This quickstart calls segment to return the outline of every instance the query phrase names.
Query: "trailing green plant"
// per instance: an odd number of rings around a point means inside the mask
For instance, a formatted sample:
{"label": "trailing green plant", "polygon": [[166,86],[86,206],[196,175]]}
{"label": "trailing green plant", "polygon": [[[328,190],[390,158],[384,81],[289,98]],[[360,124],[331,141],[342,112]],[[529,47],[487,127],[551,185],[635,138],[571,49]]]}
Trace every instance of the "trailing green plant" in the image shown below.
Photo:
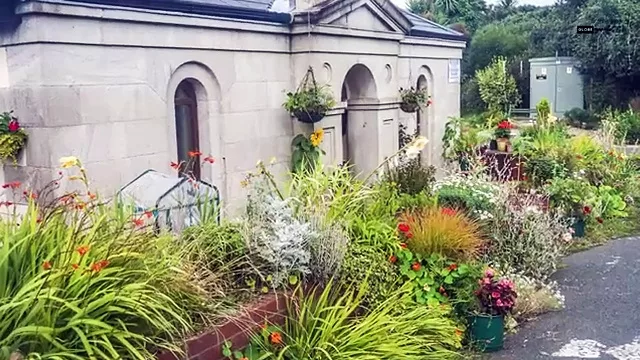
{"label": "trailing green plant", "polygon": [[355,289],[344,289],[331,282],[323,290],[315,289],[308,293],[303,292],[301,288],[297,293],[298,300],[292,300],[288,305],[288,314],[283,327],[267,327],[259,334],[254,337],[254,342],[269,359],[303,360],[312,359],[399,359],[415,360],[432,359],[457,359],[460,355],[455,351],[460,348],[461,334],[454,321],[448,318],[450,312],[446,309],[421,306],[412,301],[409,288],[402,288],[393,292],[386,300],[368,311],[361,313],[363,296],[366,292],[366,280]]}
{"label": "trailing green plant", "polygon": [[292,167],[291,169],[293,173],[307,173],[314,170],[319,164],[321,155],[326,154],[320,147],[324,137],[324,131],[320,129],[317,130],[308,137],[302,134],[298,134],[292,141]]}
{"label": "trailing green plant", "polygon": [[18,160],[16,158],[19,152],[24,146],[28,138],[27,134],[21,126],[17,118],[13,117],[12,111],[0,114],[0,160],[12,159],[14,163]]}
{"label": "trailing green plant", "polygon": [[432,254],[426,257],[411,251],[407,248],[402,248],[392,260],[398,263],[399,270],[405,281],[413,285],[415,301],[419,304],[426,304],[430,306],[438,306],[442,304],[452,304],[459,314],[464,314],[466,310],[470,308],[473,300],[473,292],[477,286],[477,281],[481,278],[484,265],[461,263],[450,260],[437,254]]}
{"label": "trailing green plant", "polygon": [[418,108],[427,106],[431,105],[431,99],[427,92],[427,88],[421,88],[417,89],[411,86],[409,89],[400,88],[399,92],[401,100],[401,109],[406,112],[415,112]]}

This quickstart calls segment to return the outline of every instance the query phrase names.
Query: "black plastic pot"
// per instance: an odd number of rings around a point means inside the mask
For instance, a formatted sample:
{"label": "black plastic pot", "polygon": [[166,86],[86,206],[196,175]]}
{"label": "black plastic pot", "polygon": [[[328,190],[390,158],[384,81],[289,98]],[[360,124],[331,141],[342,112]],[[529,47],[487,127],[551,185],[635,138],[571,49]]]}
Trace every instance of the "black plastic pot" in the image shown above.
{"label": "black plastic pot", "polygon": [[420,105],[416,103],[401,102],[400,104],[400,108],[403,112],[408,113],[413,113],[417,111],[420,107]]}
{"label": "black plastic pot", "polygon": [[310,111],[300,110],[293,113],[293,115],[300,121],[304,123],[310,123],[310,124],[318,122],[324,118],[326,113],[324,112]]}

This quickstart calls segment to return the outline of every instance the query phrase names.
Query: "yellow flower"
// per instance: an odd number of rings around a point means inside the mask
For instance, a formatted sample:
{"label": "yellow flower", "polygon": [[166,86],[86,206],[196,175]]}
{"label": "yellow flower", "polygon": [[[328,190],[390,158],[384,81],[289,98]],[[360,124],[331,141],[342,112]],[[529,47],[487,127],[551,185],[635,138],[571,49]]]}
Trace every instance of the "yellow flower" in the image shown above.
{"label": "yellow flower", "polygon": [[78,166],[80,163],[78,158],[74,156],[69,156],[67,157],[63,157],[59,159],[60,164],[62,168],[70,168],[76,166]]}
{"label": "yellow flower", "polygon": [[324,134],[324,130],[322,129],[318,129],[311,134],[309,138],[313,146],[317,147],[318,146],[322,143]]}
{"label": "yellow flower", "polygon": [[243,180],[240,182],[241,186],[241,187],[246,188],[248,186],[248,182],[247,180]]}

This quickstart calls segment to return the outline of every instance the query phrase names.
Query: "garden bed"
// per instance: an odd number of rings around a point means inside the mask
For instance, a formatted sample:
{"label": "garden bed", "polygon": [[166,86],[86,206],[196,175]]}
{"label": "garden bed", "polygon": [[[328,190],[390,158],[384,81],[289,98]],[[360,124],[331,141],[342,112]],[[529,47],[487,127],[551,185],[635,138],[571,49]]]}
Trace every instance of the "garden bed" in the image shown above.
{"label": "garden bed", "polygon": [[519,181],[524,179],[523,169],[524,163],[524,159],[517,154],[510,152],[501,152],[501,151],[486,149],[482,155],[484,163],[489,169],[492,179],[499,181]]}
{"label": "garden bed", "polygon": [[169,352],[165,352],[158,355],[158,360],[222,360],[227,358],[223,356],[223,349],[226,341],[232,343],[234,347],[243,348],[249,344],[252,334],[256,333],[266,324],[283,324],[285,316],[288,295],[280,293],[273,293],[260,298],[239,311],[239,315],[226,320],[218,326],[192,338],[186,341],[183,347],[186,356],[180,356]]}

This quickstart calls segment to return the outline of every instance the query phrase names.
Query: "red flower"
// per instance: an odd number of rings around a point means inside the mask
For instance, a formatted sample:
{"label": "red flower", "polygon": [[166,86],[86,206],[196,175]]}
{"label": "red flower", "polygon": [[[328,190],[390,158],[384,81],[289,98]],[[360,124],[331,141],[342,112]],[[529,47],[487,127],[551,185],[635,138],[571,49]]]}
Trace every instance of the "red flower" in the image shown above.
{"label": "red flower", "polygon": [[403,233],[406,233],[410,231],[410,226],[404,223],[399,223],[398,226],[398,230]]}
{"label": "red flower", "polygon": [[20,125],[18,121],[15,118],[8,123],[8,128],[9,132],[16,132],[20,129]]}
{"label": "red flower", "polygon": [[270,344],[278,345],[282,344],[282,336],[280,332],[274,332],[269,335],[269,341],[272,343]]}
{"label": "red flower", "polygon": [[595,219],[599,222],[598,223],[602,224],[604,220],[600,217],[598,217]]}
{"label": "red flower", "polygon": [[13,203],[9,201],[2,201],[4,202],[0,202],[0,206],[3,206],[4,205],[8,207],[9,206],[13,205]]}
{"label": "red flower", "polygon": [[2,185],[2,188],[6,189],[7,188],[15,189],[21,186],[21,182],[19,181],[16,181],[12,182],[6,183]]}
{"label": "red flower", "polygon": [[153,217],[153,213],[150,211],[145,211],[144,214],[148,219],[149,217],[149,219]]}
{"label": "red flower", "polygon": [[454,209],[448,208],[442,208],[441,211],[441,213],[447,216],[454,216],[456,215],[456,211]]}
{"label": "red flower", "polygon": [[413,264],[412,265],[412,270],[417,271],[419,271],[421,268],[421,264],[417,262]]}
{"label": "red flower", "polygon": [[406,243],[400,243],[400,247],[404,249],[408,248],[407,247]]}
{"label": "red flower", "polygon": [[413,233],[409,232],[404,235],[409,239],[413,238],[414,234],[413,236]]}
{"label": "red flower", "polygon": [[453,263],[454,264],[449,265],[448,269],[451,271],[455,271],[458,267],[457,264]]}
{"label": "red flower", "polygon": [[212,156],[208,156],[206,157],[202,160],[211,164],[213,164],[215,162],[215,158],[211,157]]}
{"label": "red flower", "polygon": [[503,120],[498,124],[498,128],[501,129],[512,129],[514,125],[507,120]]}
{"label": "red flower", "polygon": [[90,190],[87,194],[88,196],[91,200],[95,199],[97,195],[93,193],[90,192]]}
{"label": "red flower", "polygon": [[25,191],[27,190],[23,191],[23,195],[29,199],[33,200],[37,199],[37,194],[31,191]]}
{"label": "red flower", "polygon": [[49,270],[53,267],[52,266],[51,262],[47,261],[44,261],[42,266],[44,270]]}
{"label": "red flower", "polygon": [[194,158],[199,156],[203,154],[199,151],[195,150],[193,151],[189,151],[188,154],[189,157]]}
{"label": "red flower", "polygon": [[179,163],[171,162],[170,161],[170,166],[174,169],[178,170],[180,168],[180,164]]}
{"label": "red flower", "polygon": [[89,250],[89,246],[84,245],[79,247],[75,250],[79,253],[80,256],[84,256]]}
{"label": "red flower", "polygon": [[397,260],[397,256],[393,255],[391,255],[389,259],[389,261],[393,264],[395,264],[396,263],[398,259]]}
{"label": "red flower", "polygon": [[138,218],[134,219],[132,221],[135,226],[139,227],[144,225],[144,221],[142,219]]}
{"label": "red flower", "polygon": [[440,286],[439,291],[441,294],[445,293],[446,291],[443,286]]}
{"label": "red flower", "polygon": [[583,209],[583,214],[585,215],[589,215],[591,212],[591,208],[588,206],[584,206]]}
{"label": "red flower", "polygon": [[75,270],[77,270],[79,267],[80,266],[76,263],[72,264],[71,263],[71,267]]}

